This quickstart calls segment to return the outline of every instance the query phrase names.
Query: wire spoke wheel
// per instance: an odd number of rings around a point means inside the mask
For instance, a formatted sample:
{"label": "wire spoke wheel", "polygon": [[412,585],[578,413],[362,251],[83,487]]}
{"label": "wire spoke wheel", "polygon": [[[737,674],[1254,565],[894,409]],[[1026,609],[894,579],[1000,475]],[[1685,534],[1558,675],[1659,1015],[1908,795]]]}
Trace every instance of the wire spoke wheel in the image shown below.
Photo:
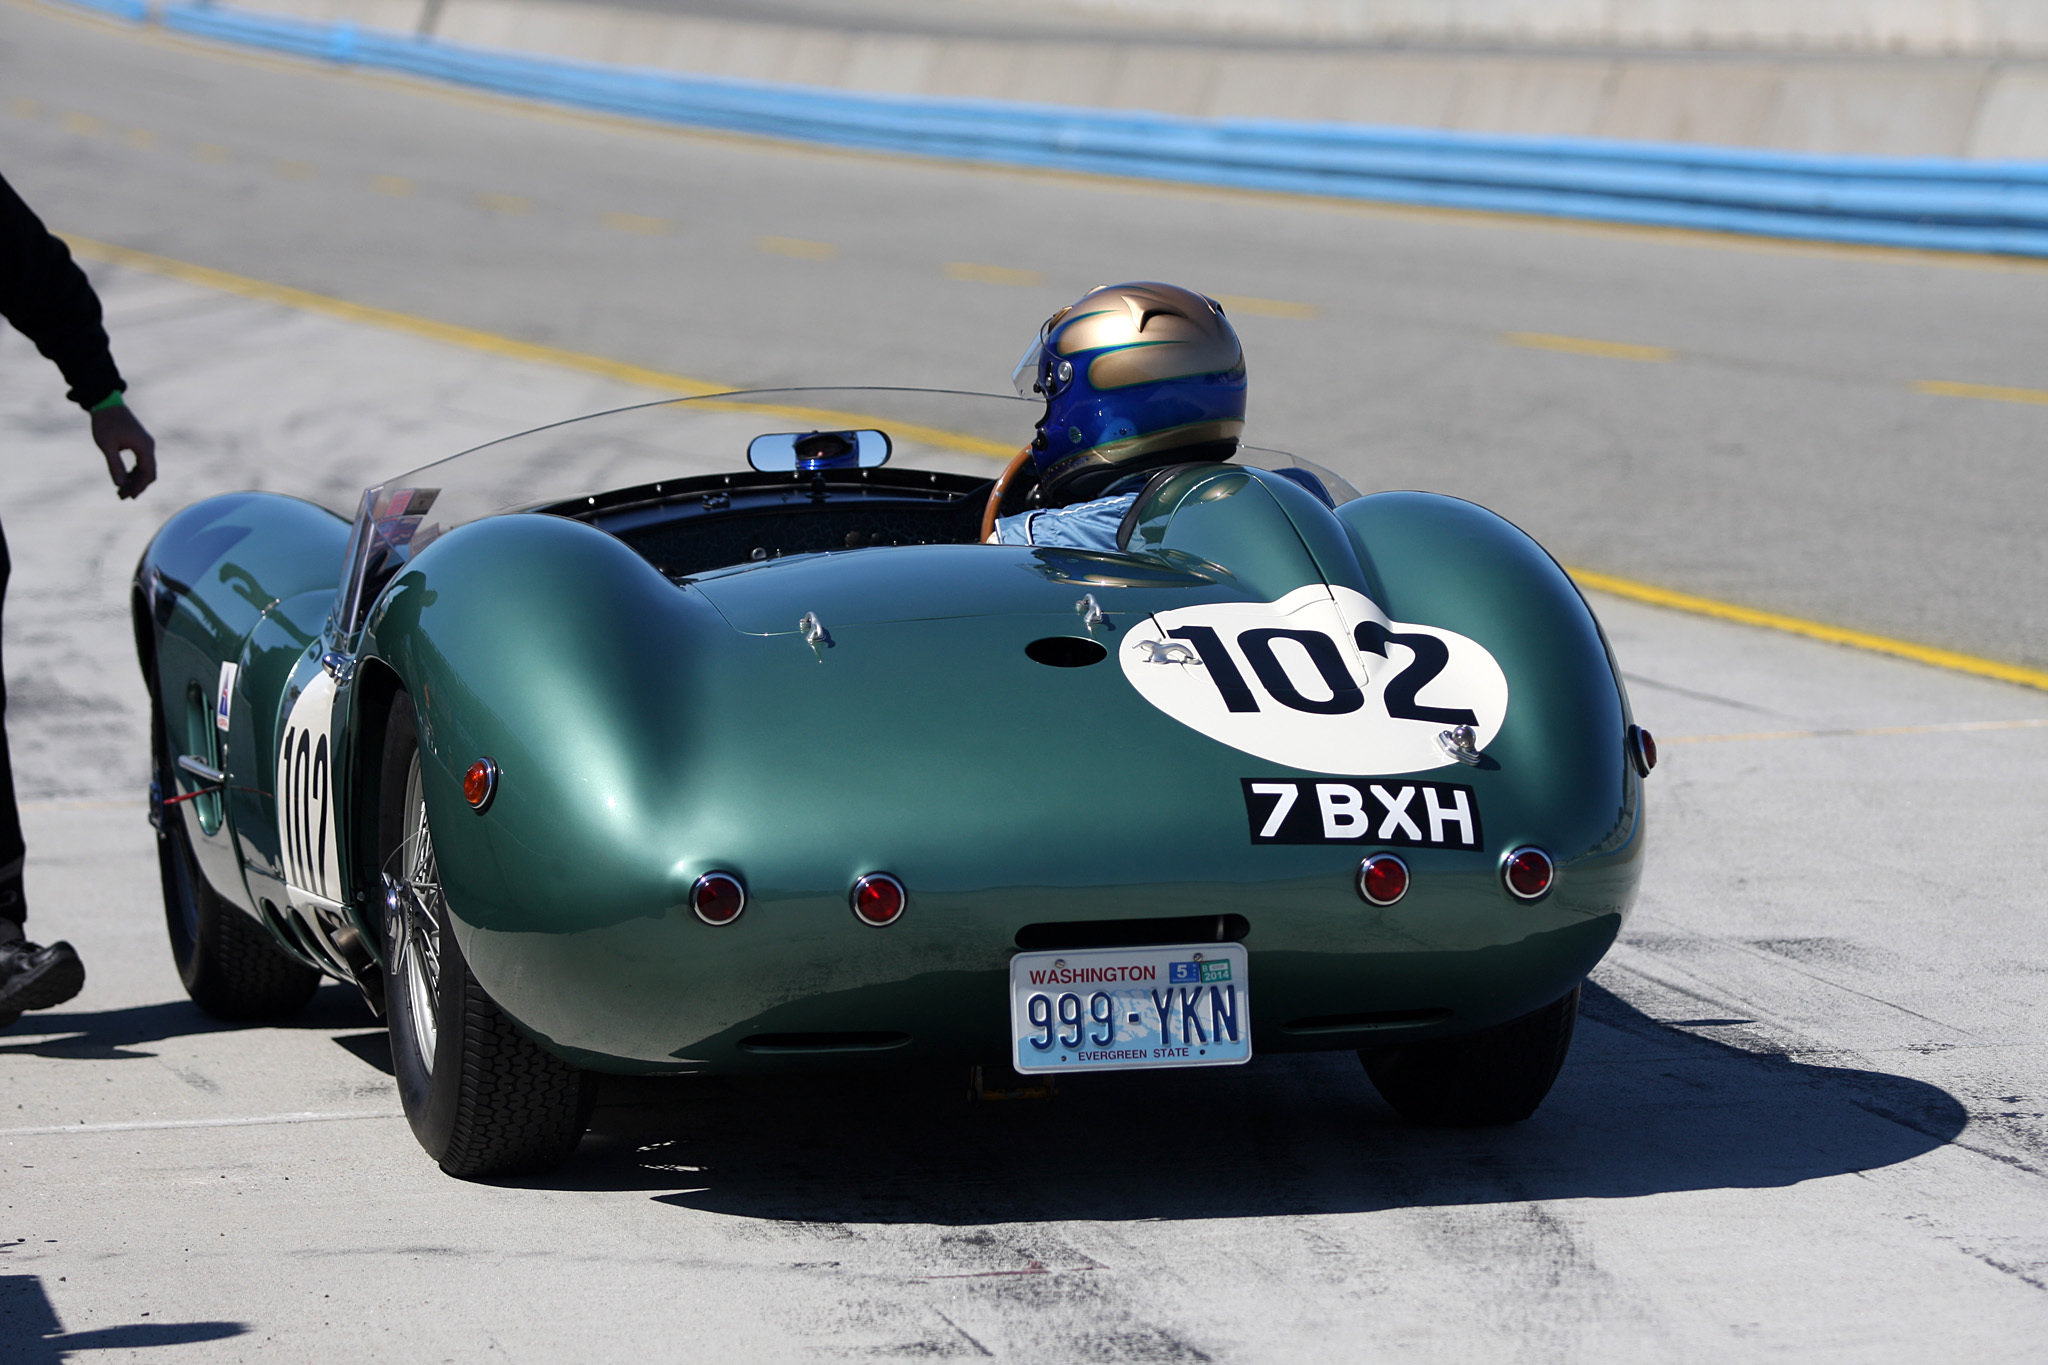
{"label": "wire spoke wheel", "polygon": [[415,751],[406,778],[403,837],[399,852],[399,876],[392,898],[393,970],[405,976],[404,1000],[416,1058],[423,1072],[431,1075],[438,1039],[438,1014],[441,997],[441,925],[446,907],[421,783],[419,759]]}
{"label": "wire spoke wheel", "polygon": [[[386,996],[394,1075],[402,1108],[420,1144],[446,1173],[470,1180],[545,1172],[568,1158],[582,1137],[596,1093],[593,1078],[523,1033],[470,970],[454,927],[461,922],[447,894],[428,809],[434,771],[419,745],[417,719],[409,693],[395,693],[385,727],[379,793],[377,849],[385,903]],[[441,807],[443,823],[481,817],[464,809],[457,794],[455,805]],[[464,881],[454,877],[459,900]],[[448,844],[460,855],[459,839]]]}

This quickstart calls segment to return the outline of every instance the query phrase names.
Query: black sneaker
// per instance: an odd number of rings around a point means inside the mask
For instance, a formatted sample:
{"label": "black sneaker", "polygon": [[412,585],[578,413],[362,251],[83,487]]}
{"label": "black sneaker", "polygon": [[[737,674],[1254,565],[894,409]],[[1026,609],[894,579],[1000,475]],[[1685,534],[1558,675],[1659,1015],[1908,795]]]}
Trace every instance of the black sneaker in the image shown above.
{"label": "black sneaker", "polygon": [[12,1023],[21,1012],[51,1008],[72,999],[81,989],[86,975],[78,955],[68,942],[57,942],[45,948],[23,941],[0,944],[0,1028]]}

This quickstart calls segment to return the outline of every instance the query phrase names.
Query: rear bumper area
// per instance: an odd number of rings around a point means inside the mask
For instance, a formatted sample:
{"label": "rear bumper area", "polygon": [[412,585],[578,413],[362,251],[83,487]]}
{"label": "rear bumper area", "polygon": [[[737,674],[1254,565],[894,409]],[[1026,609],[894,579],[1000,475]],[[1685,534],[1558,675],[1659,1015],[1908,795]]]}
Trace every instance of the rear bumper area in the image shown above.
{"label": "rear bumper area", "polygon": [[[1008,966],[1020,946],[1061,948],[1060,929],[1108,920],[1158,924],[1157,944],[1215,942],[1214,924],[1247,949],[1254,1054],[1366,1048],[1400,1039],[1467,1033],[1515,1017],[1561,996],[1597,964],[1620,930],[1633,879],[1632,865],[1581,866],[1542,902],[1517,903],[1485,872],[1438,878],[1394,908],[1376,908],[1326,881],[1261,887],[1219,886],[916,894],[900,922],[879,930],[859,923],[840,899],[761,895],[729,926],[707,926],[680,909],[631,922],[556,934],[462,928],[464,953],[482,985],[539,1041],[581,1066],[617,1073],[816,1071],[960,1061],[995,1064],[1010,1056]],[[1041,908],[1055,901],[1067,918],[1048,924]]]}

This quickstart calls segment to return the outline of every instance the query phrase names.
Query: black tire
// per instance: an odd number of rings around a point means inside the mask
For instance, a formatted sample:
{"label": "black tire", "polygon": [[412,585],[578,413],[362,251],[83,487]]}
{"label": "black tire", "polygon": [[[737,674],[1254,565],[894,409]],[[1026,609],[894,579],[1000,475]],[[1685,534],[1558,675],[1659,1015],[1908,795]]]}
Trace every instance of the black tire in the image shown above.
{"label": "black tire", "polygon": [[1576,985],[1566,996],[1533,1012],[1479,1033],[1359,1053],[1367,1074],[1383,1098],[1407,1120],[1425,1125],[1466,1127],[1507,1125],[1529,1118],[1549,1092],[1569,1051],[1582,989]]}
{"label": "black tire", "polygon": [[[159,805],[157,811],[157,841],[168,937],[181,982],[195,1005],[214,1018],[238,1022],[281,1020],[299,1013],[320,984],[321,972],[289,955],[255,919],[214,892],[198,868],[180,810]],[[169,779],[168,749],[160,713],[153,717],[156,791],[163,796],[176,791]]]}
{"label": "black tire", "polygon": [[470,974],[451,929],[420,788],[416,717],[407,693],[396,694],[386,732],[380,791],[379,864],[385,879],[387,1016],[397,1087],[405,1114],[419,1143],[446,1173],[469,1180],[540,1174],[559,1166],[574,1152],[588,1124],[595,1093],[594,1077],[546,1051],[520,1031]]}

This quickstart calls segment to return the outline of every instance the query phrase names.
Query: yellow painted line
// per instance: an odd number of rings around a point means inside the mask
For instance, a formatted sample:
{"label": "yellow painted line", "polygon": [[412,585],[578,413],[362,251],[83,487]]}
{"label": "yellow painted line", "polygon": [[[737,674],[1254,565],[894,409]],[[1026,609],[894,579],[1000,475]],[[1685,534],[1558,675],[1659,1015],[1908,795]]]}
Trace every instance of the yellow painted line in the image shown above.
{"label": "yellow painted line", "polygon": [[414,189],[414,183],[410,178],[391,175],[380,174],[372,176],[370,181],[371,187],[375,192],[389,196],[400,197],[410,195]]}
{"label": "yellow painted line", "polygon": [[964,262],[947,262],[942,270],[946,277],[954,280],[1010,286],[1034,287],[1044,283],[1043,272],[995,265]]}
{"label": "yellow painted line", "polygon": [[1913,386],[1918,392],[1936,395],[2025,404],[2048,405],[2048,389],[2003,386],[1943,381],[1918,381]]}
{"label": "yellow painted line", "polygon": [[510,215],[520,215],[529,212],[534,202],[526,196],[499,193],[479,192],[473,196],[475,202],[480,206],[493,212]]}
{"label": "yellow painted line", "polygon": [[[352,302],[60,232],[75,255],[84,259],[137,269],[262,302],[277,304],[353,323],[368,325],[493,355],[573,370],[663,393],[693,396],[732,393],[731,386],[578,352],[533,343],[387,309]],[[893,435],[949,450],[1006,460],[1017,452],[1013,446],[939,428],[891,421],[885,423]],[[775,414],[822,428],[850,429],[878,425],[879,419],[866,414],[758,402],[720,402],[718,408]]]}
{"label": "yellow painted line", "polygon": [[1213,296],[1228,312],[1300,320],[1310,320],[1321,316],[1321,309],[1314,305],[1252,296],[1218,294]]}
{"label": "yellow painted line", "polygon": [[838,253],[837,245],[827,242],[779,236],[761,236],[755,238],[754,244],[757,250],[767,253],[808,260],[821,261],[833,259]]}
{"label": "yellow painted line", "polygon": [[1666,589],[1591,570],[1567,566],[1567,572],[1583,587],[1651,605],[1773,630],[1901,658],[1949,670],[2040,689],[2048,690],[2048,671],[1998,661],[1855,630],[1833,626]]}
{"label": "yellow painted line", "polygon": [[23,96],[17,96],[10,99],[9,104],[11,111],[19,116],[32,118],[37,116],[40,110],[40,104],[32,98]]}
{"label": "yellow painted line", "polygon": [[603,214],[601,220],[604,226],[612,229],[641,235],[658,236],[670,232],[673,226],[670,220],[660,217],[629,213],[612,212]]}
{"label": "yellow painted line", "polygon": [[205,143],[198,146],[195,150],[198,157],[206,162],[217,163],[225,162],[229,156],[227,149],[219,144],[211,143]]}
{"label": "yellow painted line", "polygon": [[1504,334],[1502,339],[1510,344],[1527,348],[1612,359],[1652,363],[1669,362],[1675,353],[1667,347],[1615,342],[1553,334],[1517,331]]}
{"label": "yellow painted line", "polygon": [[66,131],[79,134],[94,135],[102,130],[102,120],[95,116],[77,112],[68,112],[63,116],[62,125]]}
{"label": "yellow painted line", "polygon": [[540,344],[336,298],[68,234],[61,234],[77,256],[104,263],[129,267],[251,299],[282,305],[353,323],[365,324],[508,358],[558,366],[664,392],[697,395],[730,392],[730,386]]}
{"label": "yellow painted line", "polygon": [[1769,741],[1822,738],[1949,734],[2048,728],[2048,717],[2005,721],[1945,723],[1902,726],[1778,731],[1686,736],[1657,740],[1659,747],[1707,743]]}
{"label": "yellow painted line", "polygon": [[309,163],[295,160],[285,160],[277,163],[275,169],[279,175],[292,179],[309,179],[313,173],[313,168]]}
{"label": "yellow painted line", "polygon": [[136,128],[128,131],[125,135],[125,140],[130,147],[140,150],[151,150],[157,145],[158,136],[153,130]]}

